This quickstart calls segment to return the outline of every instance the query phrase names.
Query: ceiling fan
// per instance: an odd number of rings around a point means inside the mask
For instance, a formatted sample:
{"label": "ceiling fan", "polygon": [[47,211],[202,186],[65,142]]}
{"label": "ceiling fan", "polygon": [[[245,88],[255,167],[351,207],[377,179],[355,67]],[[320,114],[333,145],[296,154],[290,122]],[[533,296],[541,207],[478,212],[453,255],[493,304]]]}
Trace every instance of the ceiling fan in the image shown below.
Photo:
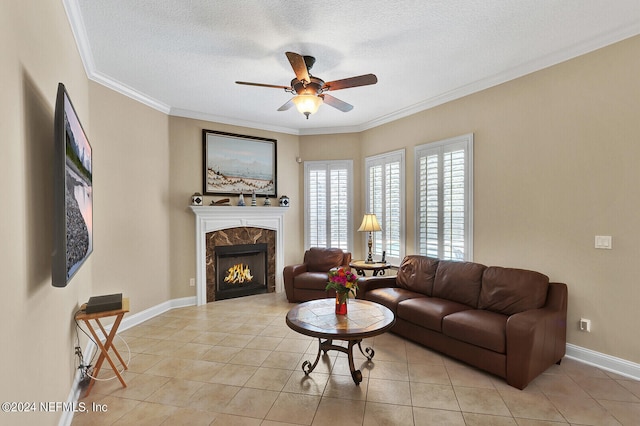
{"label": "ceiling fan", "polygon": [[292,52],[285,52],[296,76],[291,82],[290,86],[284,86],[240,81],[236,81],[237,84],[271,88],[279,88],[296,95],[277,110],[284,111],[296,105],[297,109],[308,118],[310,114],[315,113],[323,102],[343,112],[347,112],[353,109],[352,105],[325,93],[326,92],[361,86],[377,84],[377,77],[373,74],[368,74],[327,82],[309,73],[316,60],[313,56],[305,56]]}

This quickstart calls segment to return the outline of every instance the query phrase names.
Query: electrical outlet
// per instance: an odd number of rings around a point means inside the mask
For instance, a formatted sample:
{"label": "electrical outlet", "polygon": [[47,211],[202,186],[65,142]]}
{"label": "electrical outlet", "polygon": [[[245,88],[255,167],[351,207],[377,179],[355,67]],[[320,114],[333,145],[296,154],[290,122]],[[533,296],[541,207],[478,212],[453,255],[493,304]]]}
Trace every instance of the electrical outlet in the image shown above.
{"label": "electrical outlet", "polygon": [[579,329],[582,331],[590,332],[591,330],[591,322],[589,319],[581,318],[579,324]]}
{"label": "electrical outlet", "polygon": [[195,286],[195,278],[190,278],[189,283],[189,284],[191,287]]}
{"label": "electrical outlet", "polygon": [[612,237],[610,236],[595,236],[595,248],[598,249],[606,249],[611,250],[612,248]]}

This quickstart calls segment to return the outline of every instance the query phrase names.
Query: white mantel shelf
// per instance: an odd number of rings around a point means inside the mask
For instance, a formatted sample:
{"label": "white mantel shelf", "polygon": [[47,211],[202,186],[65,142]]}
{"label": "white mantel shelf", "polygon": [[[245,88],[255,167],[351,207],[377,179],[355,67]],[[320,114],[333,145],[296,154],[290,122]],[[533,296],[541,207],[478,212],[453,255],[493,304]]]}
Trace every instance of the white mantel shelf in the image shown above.
{"label": "white mantel shelf", "polygon": [[238,227],[251,227],[268,229],[276,231],[276,250],[275,257],[276,279],[275,288],[276,292],[283,292],[282,272],[284,267],[284,215],[289,207],[239,206],[189,206],[196,217],[195,231],[196,243],[196,299],[197,305],[206,305],[206,234],[214,231]]}

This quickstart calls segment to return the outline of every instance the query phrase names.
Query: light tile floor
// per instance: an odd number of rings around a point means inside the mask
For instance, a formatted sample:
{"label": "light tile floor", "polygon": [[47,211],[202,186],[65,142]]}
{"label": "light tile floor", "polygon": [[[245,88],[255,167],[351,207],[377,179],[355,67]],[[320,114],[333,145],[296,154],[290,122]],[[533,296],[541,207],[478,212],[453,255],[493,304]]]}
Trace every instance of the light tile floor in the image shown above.
{"label": "light tile floor", "polygon": [[[284,317],[291,306],[282,294],[266,294],[215,302],[205,306],[174,309],[121,333],[130,348],[131,358],[128,371],[123,373],[128,387],[123,388],[117,380],[97,382],[89,396],[82,399],[90,411],[75,415],[72,425],[395,425],[640,425],[640,383],[566,358],[537,378],[523,391],[510,387],[502,380],[388,333],[363,342],[375,349],[375,355],[371,364],[358,352],[357,363],[364,376],[362,384],[355,386],[350,376],[346,355],[334,351],[323,357],[316,370],[306,377],[300,368],[304,360],[315,360],[317,340],[299,334],[287,328]],[[92,404],[101,404],[107,412],[91,412]],[[128,352],[121,340],[115,340],[123,355]],[[105,367],[103,377],[113,376]]]}

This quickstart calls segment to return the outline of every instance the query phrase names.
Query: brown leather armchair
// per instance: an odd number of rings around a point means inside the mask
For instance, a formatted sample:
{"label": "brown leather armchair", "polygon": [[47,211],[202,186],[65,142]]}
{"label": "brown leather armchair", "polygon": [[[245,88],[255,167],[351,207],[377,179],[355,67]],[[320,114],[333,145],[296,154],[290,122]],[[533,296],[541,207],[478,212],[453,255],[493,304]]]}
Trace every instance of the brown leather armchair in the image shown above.
{"label": "brown leather armchair", "polygon": [[328,282],[328,272],[333,268],[338,267],[342,267],[350,269],[349,264],[351,261],[351,253],[337,248],[323,248],[313,247],[306,251],[304,255],[304,259],[302,264],[292,265],[286,266],[283,271],[284,285],[287,298],[289,302],[300,302],[336,296],[333,290],[327,291],[325,288]]}

